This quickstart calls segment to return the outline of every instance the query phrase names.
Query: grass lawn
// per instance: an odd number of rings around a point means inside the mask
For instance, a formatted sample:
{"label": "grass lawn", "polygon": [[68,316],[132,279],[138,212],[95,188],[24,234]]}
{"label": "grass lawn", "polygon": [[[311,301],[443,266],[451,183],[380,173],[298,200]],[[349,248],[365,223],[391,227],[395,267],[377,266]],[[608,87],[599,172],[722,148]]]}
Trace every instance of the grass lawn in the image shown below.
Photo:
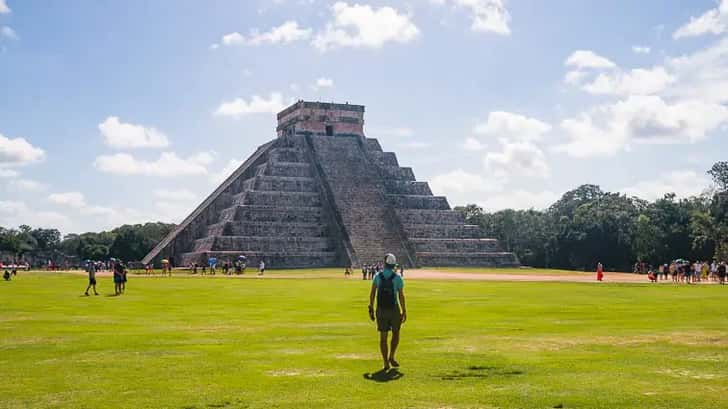
{"label": "grass lawn", "polygon": [[368,408],[728,408],[728,285],[676,286],[672,285],[433,281],[406,281],[409,321],[403,326],[399,375],[390,381],[374,373],[380,369],[377,332],[365,313],[369,283],[358,279],[270,279],[144,278],[131,276],[126,295],[110,298],[111,278],[100,278],[101,296],[82,297],[87,282],[83,276],[47,273],[22,273],[12,282],[0,282],[0,408]]}

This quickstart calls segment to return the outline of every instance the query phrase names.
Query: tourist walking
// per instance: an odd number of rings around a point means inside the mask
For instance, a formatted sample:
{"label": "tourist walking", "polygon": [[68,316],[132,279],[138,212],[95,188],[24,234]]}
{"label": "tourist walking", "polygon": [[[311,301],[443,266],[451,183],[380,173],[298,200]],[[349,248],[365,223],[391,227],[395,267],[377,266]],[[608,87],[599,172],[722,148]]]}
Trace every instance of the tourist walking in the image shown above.
{"label": "tourist walking", "polygon": [[94,262],[88,262],[86,268],[88,275],[88,285],[85,291],[85,296],[89,296],[89,289],[93,288],[94,294],[98,295],[96,288],[96,266]]}
{"label": "tourist walking", "polygon": [[[392,253],[385,256],[383,269],[374,277],[370,293],[368,309],[369,316],[372,321],[376,320],[380,338],[380,350],[384,365],[384,370],[389,370],[390,366],[399,367],[399,363],[395,360],[395,355],[400,339],[400,327],[407,319],[405,297],[403,290],[404,284],[402,277],[395,273],[396,258]],[[391,343],[388,347],[388,333],[392,332]],[[377,305],[376,312],[373,306],[376,297]]]}

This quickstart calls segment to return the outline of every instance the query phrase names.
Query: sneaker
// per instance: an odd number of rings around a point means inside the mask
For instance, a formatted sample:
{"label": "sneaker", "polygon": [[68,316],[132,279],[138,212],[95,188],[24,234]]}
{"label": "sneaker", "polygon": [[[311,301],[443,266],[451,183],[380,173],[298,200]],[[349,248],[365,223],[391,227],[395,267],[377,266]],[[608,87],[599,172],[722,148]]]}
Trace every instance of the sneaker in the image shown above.
{"label": "sneaker", "polygon": [[391,358],[390,357],[389,362],[393,367],[398,367],[400,366],[398,362],[393,358]]}

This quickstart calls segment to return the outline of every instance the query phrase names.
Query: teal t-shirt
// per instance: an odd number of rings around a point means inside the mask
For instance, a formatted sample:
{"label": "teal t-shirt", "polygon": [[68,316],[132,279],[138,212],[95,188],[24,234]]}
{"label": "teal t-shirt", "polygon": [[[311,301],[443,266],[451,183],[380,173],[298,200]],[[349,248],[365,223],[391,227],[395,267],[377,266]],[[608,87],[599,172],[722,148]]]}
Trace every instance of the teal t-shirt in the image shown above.
{"label": "teal t-shirt", "polygon": [[373,284],[378,288],[379,284],[382,279],[381,275],[383,278],[388,279],[393,275],[395,276],[393,280],[394,298],[395,305],[398,305],[398,298],[399,290],[404,288],[404,283],[402,277],[397,274],[392,270],[385,267],[383,271],[375,275],[373,280]]}

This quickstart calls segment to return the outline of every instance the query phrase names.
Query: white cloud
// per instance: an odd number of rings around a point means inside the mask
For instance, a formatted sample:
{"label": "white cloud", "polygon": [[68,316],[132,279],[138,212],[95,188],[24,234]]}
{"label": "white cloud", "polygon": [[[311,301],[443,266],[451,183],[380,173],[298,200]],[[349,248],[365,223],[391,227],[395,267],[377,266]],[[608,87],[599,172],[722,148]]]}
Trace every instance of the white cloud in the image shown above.
{"label": "white cloud", "polygon": [[543,210],[549,207],[559,199],[561,196],[549,190],[537,192],[533,192],[521,189],[516,189],[503,192],[499,194],[488,196],[480,203],[486,211],[496,211],[506,209],[526,210],[531,209]]}
{"label": "white cloud", "polygon": [[518,141],[532,141],[539,140],[543,134],[551,131],[551,125],[536,119],[513,113],[501,111],[493,111],[489,113],[486,121],[477,124],[472,131],[476,134]]}
{"label": "white cloud", "polygon": [[168,222],[179,223],[193,211],[196,206],[196,203],[175,201],[162,201],[164,200],[155,202],[155,205],[160,214],[160,220],[164,220]]}
{"label": "white cloud", "polygon": [[584,71],[578,70],[574,70],[567,72],[564,78],[564,83],[575,86],[579,86],[588,75],[588,73]]}
{"label": "white cloud", "polygon": [[669,74],[663,66],[657,66],[650,69],[645,69],[639,68],[624,72],[617,70],[612,73],[601,73],[595,78],[593,82],[583,85],[582,89],[589,93],[599,95],[651,95],[662,91],[676,80],[674,76]]}
{"label": "white cloud", "polygon": [[728,0],[722,0],[717,8],[710,9],[698,17],[691,17],[690,21],[676,30],[673,34],[673,38],[677,39],[685,37],[690,37],[697,36],[709,33],[714,34],[720,34],[725,32],[728,27]]}
{"label": "white cloud", "polygon": [[311,85],[313,90],[318,90],[322,88],[330,88],[334,86],[334,82],[331,78],[321,77],[316,80],[315,84]]}
{"label": "white cloud", "polygon": [[0,0],[0,14],[7,14],[11,13],[11,9],[7,6],[7,4],[6,0]]}
{"label": "white cloud", "polygon": [[15,40],[20,39],[19,38],[17,34],[11,27],[7,26],[3,26],[1,27],[0,28],[0,37],[4,37],[13,40]]}
{"label": "white cloud", "polygon": [[97,125],[107,145],[116,148],[161,148],[169,146],[169,141],[167,136],[163,133],[152,127],[121,122],[117,116],[109,116],[103,122]]}
{"label": "white cloud", "polygon": [[215,185],[219,185],[226,179],[236,170],[243,164],[244,160],[242,159],[232,159],[228,161],[225,167],[218,172],[214,173],[211,173],[209,179],[211,183]]}
{"label": "white cloud", "polygon": [[652,180],[641,181],[631,186],[619,190],[629,196],[634,196],[651,201],[661,198],[667,193],[674,193],[681,198],[699,195],[710,186],[710,181],[706,176],[691,170],[681,170],[670,172]]}
{"label": "white cloud", "polygon": [[150,161],[140,160],[126,153],[119,153],[112,155],[102,155],[97,157],[94,163],[95,167],[103,172],[120,175],[138,175],[168,177],[198,175],[202,175],[207,174],[207,166],[210,162],[212,155],[208,153],[194,155],[187,158],[180,158],[173,152],[165,152],[156,160]]}
{"label": "white cloud", "polygon": [[605,57],[600,56],[592,51],[588,50],[576,50],[566,60],[564,64],[567,66],[574,67],[581,69],[586,68],[602,69],[605,68],[613,68],[617,65]]}
{"label": "white cloud", "polygon": [[20,166],[35,162],[42,161],[45,157],[45,152],[41,149],[34,146],[23,138],[16,138],[10,139],[1,134],[0,135],[0,167],[16,166]]}
{"label": "white cloud", "polygon": [[434,194],[447,196],[452,206],[463,205],[474,203],[482,206],[489,211],[495,211],[508,208],[517,209],[545,209],[557,200],[560,196],[550,191],[532,192],[521,189],[505,189],[506,180],[494,178],[490,174],[486,177],[459,169],[452,171],[433,177],[430,183],[431,188]]}
{"label": "white cloud", "polygon": [[312,45],[321,51],[325,51],[340,47],[348,47],[379,48],[388,42],[407,43],[417,38],[420,32],[408,15],[400,14],[396,9],[387,6],[375,9],[368,5],[355,4],[350,6],[347,2],[337,2],[332,6],[333,20],[329,22],[324,30],[318,33],[312,41]]}
{"label": "white cloud", "polygon": [[676,78],[675,84],[664,93],[668,96],[678,98],[699,99],[708,102],[728,102],[728,38],[724,38],[692,54],[668,59],[665,65]]}
{"label": "white cloud", "polygon": [[17,177],[21,174],[20,173],[14,170],[0,168],[0,178],[13,178]]}
{"label": "white cloud", "polygon": [[511,32],[509,25],[511,17],[502,0],[439,0],[433,2],[442,4],[449,1],[454,6],[470,10],[472,22],[470,27],[472,31],[481,32],[488,32],[501,35],[509,35]]}
{"label": "white cloud", "polygon": [[75,191],[73,192],[57,193],[53,193],[48,196],[49,200],[54,203],[79,209],[86,207],[86,203],[84,195],[81,192]]}
{"label": "white cloud", "polygon": [[555,147],[556,151],[564,152],[577,157],[585,157],[603,154],[610,155],[629,148],[633,143],[694,143],[707,138],[709,133],[728,121],[728,108],[719,104],[708,103],[697,100],[687,100],[669,103],[658,96],[638,96],[634,95],[613,104],[602,105],[585,112],[574,118],[563,120],[560,125],[570,139],[568,143]]}
{"label": "white cloud", "polygon": [[23,192],[37,192],[44,191],[47,187],[46,185],[37,181],[29,179],[14,179],[9,182],[8,186],[11,190]]}
{"label": "white cloud", "polygon": [[219,107],[215,110],[215,115],[223,116],[238,117],[253,114],[276,114],[286,108],[292,101],[286,103],[281,93],[273,92],[268,99],[255,95],[251,97],[249,102],[241,98],[236,98],[231,101],[221,103]]}
{"label": "white cloud", "polygon": [[221,40],[221,43],[226,46],[244,45],[247,46],[259,46],[269,44],[286,44],[298,41],[306,40],[311,37],[312,31],[310,28],[301,28],[296,21],[286,21],[281,25],[273,28],[269,31],[260,33],[257,29],[252,30],[248,36],[244,36],[238,32],[235,32],[224,35]]}
{"label": "white cloud", "polygon": [[172,201],[190,201],[196,199],[197,195],[187,189],[179,189],[175,190],[167,189],[157,189],[153,192],[155,196],[160,199]]}
{"label": "white cloud", "polygon": [[502,152],[490,152],[485,155],[484,160],[485,169],[491,174],[504,176],[513,174],[530,177],[547,178],[550,176],[550,168],[546,160],[544,152],[537,146],[529,142],[510,142],[505,139],[501,139],[502,148]]}
{"label": "white cloud", "polygon": [[503,189],[505,180],[498,178],[489,177],[485,178],[479,174],[471,173],[461,169],[455,169],[455,170],[435,176],[430,180],[429,184],[433,192],[437,195],[454,196],[461,197],[465,195],[471,194],[476,197],[479,194],[497,192]]}
{"label": "white cloud", "polygon": [[471,151],[481,151],[487,148],[487,145],[483,144],[477,139],[472,137],[468,137],[465,141],[462,146],[464,150]]}
{"label": "white cloud", "polygon": [[635,45],[631,47],[632,51],[637,54],[648,54],[651,52],[651,48],[646,46],[639,46]]}
{"label": "white cloud", "polygon": [[40,211],[32,209],[24,202],[20,201],[0,201],[0,225],[10,227],[25,224],[35,227],[52,228],[57,228],[63,230],[67,230],[71,223],[70,219],[66,216],[56,212],[44,211]]}

